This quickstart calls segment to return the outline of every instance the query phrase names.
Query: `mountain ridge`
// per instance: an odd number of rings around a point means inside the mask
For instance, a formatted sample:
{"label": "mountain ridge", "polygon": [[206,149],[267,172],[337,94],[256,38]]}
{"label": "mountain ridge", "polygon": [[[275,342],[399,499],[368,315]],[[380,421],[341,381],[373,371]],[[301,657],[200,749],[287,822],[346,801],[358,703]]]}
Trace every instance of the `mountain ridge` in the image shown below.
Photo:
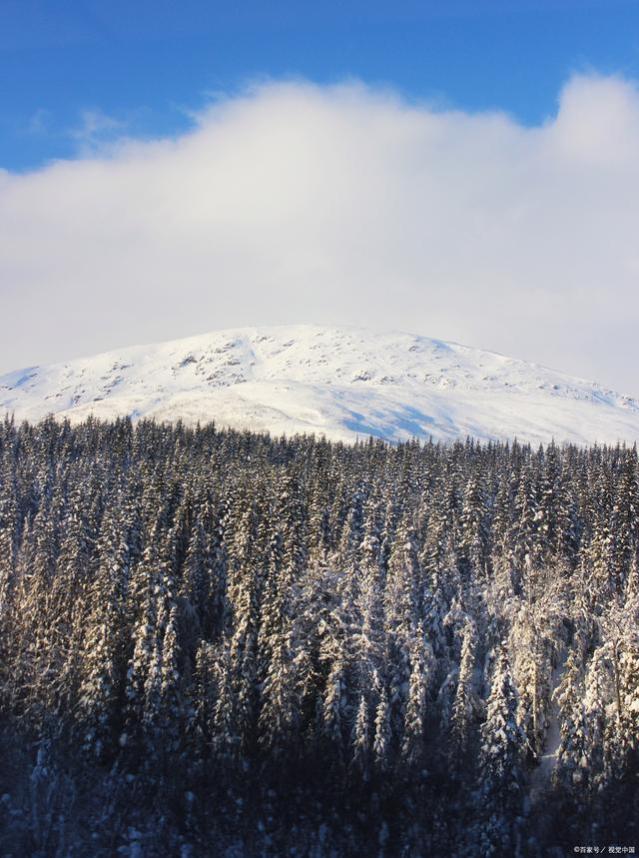
{"label": "mountain ridge", "polygon": [[371,435],[395,443],[415,437],[445,441],[468,436],[486,441],[516,438],[533,443],[561,442],[590,443],[634,442],[639,436],[639,401],[592,382],[493,352],[400,331],[385,332],[350,326],[291,325],[235,328],[144,346],[134,346],[45,366],[34,366],[0,375],[0,411],[34,422],[50,414],[79,422],[90,414],[103,419],[125,416],[173,421],[179,418],[189,424],[214,420],[217,425],[279,434],[312,433],[343,442]]}

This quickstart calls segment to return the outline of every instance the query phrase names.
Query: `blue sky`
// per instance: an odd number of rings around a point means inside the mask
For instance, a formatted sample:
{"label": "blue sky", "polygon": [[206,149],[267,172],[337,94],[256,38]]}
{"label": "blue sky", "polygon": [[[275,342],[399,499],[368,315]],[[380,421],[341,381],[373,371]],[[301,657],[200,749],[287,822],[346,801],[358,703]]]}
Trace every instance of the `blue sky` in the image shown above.
{"label": "blue sky", "polygon": [[228,327],[289,323],[350,324],[407,330],[532,360],[638,395],[639,328],[639,0],[452,0],[393,3],[272,0],[226,4],[188,0],[0,0],[0,318],[9,320],[0,339],[0,371],[141,343],[171,339]]}
{"label": "blue sky", "polygon": [[178,134],[190,125],[190,114],[221,92],[228,94],[255,79],[301,77],[323,85],[353,77],[374,85],[391,85],[407,98],[473,111],[497,108],[508,112],[525,124],[537,124],[555,112],[559,89],[572,73],[593,71],[639,78],[639,2],[635,0],[423,0],[419,2],[304,2],[289,0],[232,3],[165,0],[72,0],[0,0],[0,168],[24,172],[54,159],[72,157],[85,144],[125,133],[142,138]]}

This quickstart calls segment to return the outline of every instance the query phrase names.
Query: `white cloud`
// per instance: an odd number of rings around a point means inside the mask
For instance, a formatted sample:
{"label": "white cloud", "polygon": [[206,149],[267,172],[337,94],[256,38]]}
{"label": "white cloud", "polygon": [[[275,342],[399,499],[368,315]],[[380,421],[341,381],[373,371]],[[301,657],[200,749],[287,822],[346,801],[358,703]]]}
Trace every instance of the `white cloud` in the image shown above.
{"label": "white cloud", "polygon": [[0,306],[4,319],[0,366],[6,369],[149,340],[177,337],[231,325],[298,322],[357,323],[401,328],[476,345],[543,362],[639,394],[637,327],[639,323],[639,93],[632,81],[579,75],[563,87],[556,116],[537,128],[525,128],[503,114],[471,114],[406,103],[399,95],[354,84],[325,88],[303,83],[268,84],[215,104],[199,115],[194,130],[175,139],[142,142],[124,139],[74,161],[61,162],[29,175],[0,174]]}
{"label": "white cloud", "polygon": [[97,154],[97,150],[124,133],[125,123],[97,109],[82,111],[80,124],[68,131],[68,136],[74,140],[82,153],[86,156]]}

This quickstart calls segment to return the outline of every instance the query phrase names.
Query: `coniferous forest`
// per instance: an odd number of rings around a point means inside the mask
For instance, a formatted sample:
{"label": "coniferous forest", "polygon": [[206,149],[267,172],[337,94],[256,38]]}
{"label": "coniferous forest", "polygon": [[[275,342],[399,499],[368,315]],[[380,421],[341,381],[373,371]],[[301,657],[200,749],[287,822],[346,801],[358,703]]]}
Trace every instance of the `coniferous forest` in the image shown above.
{"label": "coniferous forest", "polygon": [[273,439],[255,434],[143,422],[14,424],[8,419],[0,427],[0,850],[2,856],[219,856],[223,858],[381,856],[561,856],[580,846],[639,846],[639,463],[636,449],[464,443],[389,446],[373,440],[351,446],[310,438]]}

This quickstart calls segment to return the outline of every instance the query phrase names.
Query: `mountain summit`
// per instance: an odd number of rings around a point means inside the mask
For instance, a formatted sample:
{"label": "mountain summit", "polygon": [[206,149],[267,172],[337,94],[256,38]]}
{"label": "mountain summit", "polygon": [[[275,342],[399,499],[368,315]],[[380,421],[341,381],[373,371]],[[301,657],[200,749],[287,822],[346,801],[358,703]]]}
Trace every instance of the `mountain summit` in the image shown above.
{"label": "mountain summit", "polygon": [[16,419],[38,420],[50,414],[79,421],[91,414],[104,419],[127,415],[135,419],[147,417],[163,421],[206,422],[275,434],[312,433],[348,442],[371,435],[394,443],[412,438],[446,440],[469,436],[484,440],[516,438],[531,442],[614,443],[639,439],[639,402],[590,382],[520,360],[435,339],[403,333],[377,333],[363,329],[308,326],[230,329],[155,345],[132,347],[58,364],[32,367],[0,376],[0,412],[14,413]]}

